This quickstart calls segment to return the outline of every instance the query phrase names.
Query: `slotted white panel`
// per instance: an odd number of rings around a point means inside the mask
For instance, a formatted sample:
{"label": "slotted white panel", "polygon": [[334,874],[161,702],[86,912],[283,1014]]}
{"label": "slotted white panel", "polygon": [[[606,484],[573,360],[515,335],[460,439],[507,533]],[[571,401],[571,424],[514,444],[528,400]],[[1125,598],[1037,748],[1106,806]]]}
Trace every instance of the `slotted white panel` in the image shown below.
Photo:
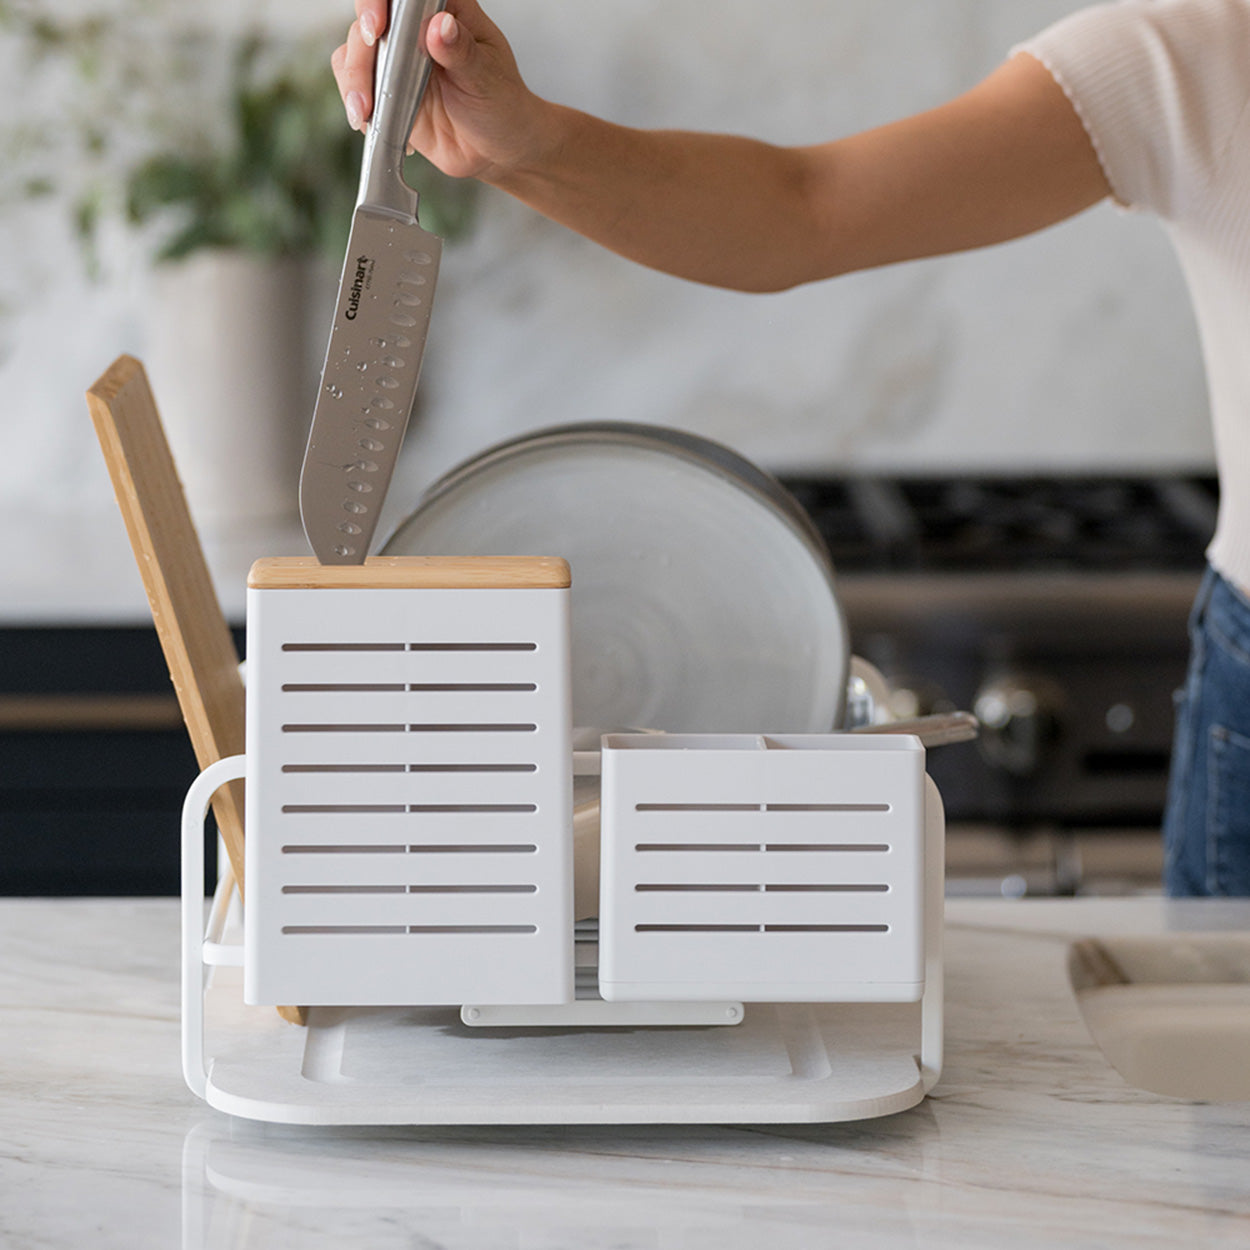
{"label": "slotted white panel", "polygon": [[715,736],[612,735],[604,739],[599,980],[607,1000],[916,1001],[924,989],[924,751],[916,738],[883,735]]}
{"label": "slotted white panel", "polygon": [[560,1003],[572,1000],[570,705],[568,686],[568,591],[559,589],[252,589],[248,601],[247,861],[245,991],[247,1002],[322,1005]]}

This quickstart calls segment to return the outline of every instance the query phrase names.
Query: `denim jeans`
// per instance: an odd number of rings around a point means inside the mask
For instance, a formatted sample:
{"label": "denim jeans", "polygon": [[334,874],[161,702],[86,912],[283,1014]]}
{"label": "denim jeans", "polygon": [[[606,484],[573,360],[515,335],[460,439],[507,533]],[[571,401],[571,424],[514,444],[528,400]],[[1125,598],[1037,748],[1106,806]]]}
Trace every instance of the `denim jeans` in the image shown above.
{"label": "denim jeans", "polygon": [[1179,701],[1164,834],[1166,891],[1172,896],[1250,896],[1250,598],[1215,572],[1208,569],[1190,619],[1191,656],[1188,677]]}

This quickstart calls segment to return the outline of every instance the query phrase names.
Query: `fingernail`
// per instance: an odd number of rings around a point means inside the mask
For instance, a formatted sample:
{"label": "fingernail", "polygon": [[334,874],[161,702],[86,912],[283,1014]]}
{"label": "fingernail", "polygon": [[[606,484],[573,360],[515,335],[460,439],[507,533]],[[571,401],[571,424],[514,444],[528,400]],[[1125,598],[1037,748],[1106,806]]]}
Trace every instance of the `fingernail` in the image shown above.
{"label": "fingernail", "polygon": [[442,39],[445,44],[450,45],[457,41],[459,34],[459,27],[454,17],[448,13],[443,13],[442,18],[440,33]]}
{"label": "fingernail", "polygon": [[360,17],[360,33],[365,44],[370,47],[374,45],[378,36],[376,19],[370,11]]}
{"label": "fingernail", "polygon": [[356,130],[361,129],[364,121],[364,97],[358,92],[352,91],[347,94],[345,101],[346,111],[350,126]]}

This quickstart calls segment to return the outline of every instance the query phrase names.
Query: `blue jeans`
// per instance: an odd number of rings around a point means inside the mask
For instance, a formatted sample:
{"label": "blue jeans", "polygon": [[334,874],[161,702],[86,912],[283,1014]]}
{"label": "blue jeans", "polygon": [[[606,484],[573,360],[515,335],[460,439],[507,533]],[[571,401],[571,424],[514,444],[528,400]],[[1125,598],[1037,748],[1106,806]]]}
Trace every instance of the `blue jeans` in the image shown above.
{"label": "blue jeans", "polygon": [[1250,895],[1250,599],[1211,569],[1207,571],[1190,620],[1191,655],[1188,677],[1179,701],[1164,834],[1166,892],[1173,897]]}

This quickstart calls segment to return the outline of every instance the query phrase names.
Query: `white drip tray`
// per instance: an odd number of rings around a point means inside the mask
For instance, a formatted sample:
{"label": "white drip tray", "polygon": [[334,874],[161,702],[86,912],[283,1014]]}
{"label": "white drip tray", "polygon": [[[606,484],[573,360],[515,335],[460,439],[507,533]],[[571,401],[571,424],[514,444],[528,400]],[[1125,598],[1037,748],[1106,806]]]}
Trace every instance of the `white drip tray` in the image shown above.
{"label": "white drip tray", "polygon": [[269,1008],[243,1006],[239,969],[215,968],[205,1001],[211,1063],[205,1095],[209,1104],[229,1114],[279,1123],[400,1125],[594,1123],[760,1123],[849,1121],[896,1113],[921,1102],[925,1092],[919,1063],[921,1015],[919,1004],[751,1005],[742,1024],[733,1028],[475,1029],[462,1025],[457,1008],[313,1008],[307,1029],[285,1023]]}

